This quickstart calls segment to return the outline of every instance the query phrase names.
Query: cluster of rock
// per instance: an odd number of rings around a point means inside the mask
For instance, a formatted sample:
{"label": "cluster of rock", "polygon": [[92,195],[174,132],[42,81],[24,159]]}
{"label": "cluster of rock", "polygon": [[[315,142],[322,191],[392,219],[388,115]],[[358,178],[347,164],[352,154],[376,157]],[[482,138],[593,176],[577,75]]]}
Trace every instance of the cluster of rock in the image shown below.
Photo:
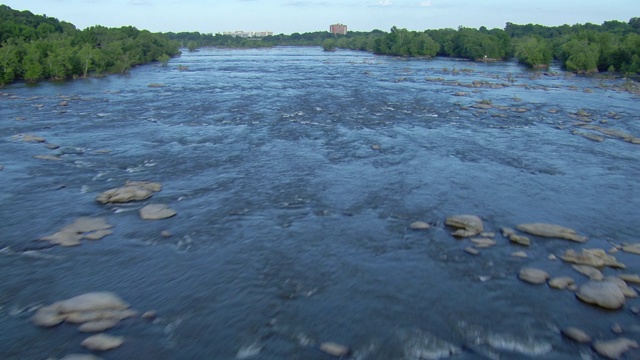
{"label": "cluster of rock", "polygon": [[[102,204],[116,204],[149,199],[154,194],[162,190],[162,185],[156,182],[134,181],[127,181],[124,186],[107,190],[96,197],[96,201]],[[177,215],[175,211],[165,204],[149,204],[141,209],[139,213],[142,219],[149,220],[155,220],[164,219]]]}
{"label": "cluster of rock", "polygon": [[610,340],[593,341],[591,336],[582,330],[572,327],[569,327],[562,329],[561,333],[566,338],[581,344],[592,344],[593,349],[600,355],[608,359],[620,359],[622,355],[630,350],[640,347],[636,341],[626,338],[621,338]]}
{"label": "cluster of rock", "polygon": [[[11,137],[12,141],[19,141],[27,143],[40,143],[45,144],[45,147],[51,150],[59,149],[59,145],[48,143],[46,139],[42,137],[30,134],[16,134]],[[34,158],[42,160],[55,161],[60,161],[63,159],[58,155],[45,154],[41,155],[35,155]]]}
{"label": "cluster of rock", "polygon": [[[573,269],[590,279],[579,286],[571,276],[551,277],[547,271],[527,266],[521,268],[517,277],[524,282],[531,284],[546,284],[555,289],[567,289],[575,292],[575,297],[585,303],[611,310],[619,309],[624,306],[627,298],[638,297],[638,293],[627,283],[640,284],[640,275],[632,274],[621,274],[617,276],[604,276],[598,268],[609,267],[622,270],[627,267],[618,261],[614,256],[601,249],[568,249],[559,257],[566,263],[571,265]],[[451,235],[455,237],[472,237],[480,235],[484,238],[471,238],[474,248],[465,248],[465,252],[478,255],[478,249],[494,246],[496,241],[483,237],[492,233],[484,233],[484,227],[482,221],[479,217],[471,215],[455,215],[447,218],[444,223],[456,229]],[[573,328],[567,328],[562,332],[565,336],[575,341],[583,343],[592,343],[593,349],[602,356],[611,359],[619,359],[622,354],[630,350],[638,347],[637,342],[626,338],[621,338],[613,340],[592,342],[591,338],[580,330]],[[587,238],[578,234],[575,230],[557,225],[540,223],[519,224],[515,229],[528,234],[540,237],[563,239],[579,243],[585,243]],[[506,227],[501,229],[502,235],[515,245],[530,246],[532,241],[529,237],[517,234],[516,230]],[[640,244],[624,244],[611,250],[614,253],[621,250],[629,253],[640,254]],[[557,256],[551,255],[550,259],[556,260]],[[527,257],[524,252],[521,257]]]}
{"label": "cluster of rock", "polygon": [[[121,346],[125,341],[124,337],[109,335],[104,332],[119,325],[122,320],[137,317],[139,313],[130,309],[130,305],[125,302],[115,294],[110,292],[91,292],[45,306],[39,308],[31,318],[33,324],[42,327],[54,327],[64,323],[77,325],[80,332],[87,333],[98,333],[84,339],[80,344],[91,351],[107,351]],[[151,319],[155,317],[155,312],[145,312],[141,318]],[[79,358],[86,355],[73,354],[64,358]]]}

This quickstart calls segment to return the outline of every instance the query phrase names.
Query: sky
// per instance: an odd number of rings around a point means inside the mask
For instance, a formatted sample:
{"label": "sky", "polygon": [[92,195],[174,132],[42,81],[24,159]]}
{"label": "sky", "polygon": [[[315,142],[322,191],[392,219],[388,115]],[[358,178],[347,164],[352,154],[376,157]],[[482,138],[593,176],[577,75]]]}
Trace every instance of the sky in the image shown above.
{"label": "sky", "polygon": [[504,28],[506,23],[525,24],[531,23],[551,26],[592,22],[597,25],[609,20],[627,21],[633,17],[640,17],[640,0],[536,0],[532,1],[512,0],[280,0],[4,0],[0,2],[16,10],[28,10],[35,14],[45,14],[73,24],[80,29],[96,25],[111,27],[130,26],[155,32],[173,32],[194,31],[213,34],[228,31],[272,31],[276,34],[283,34],[328,31],[330,24],[339,23],[347,25],[350,31],[370,31],[376,29],[387,31],[393,26],[415,30],[468,27]]}

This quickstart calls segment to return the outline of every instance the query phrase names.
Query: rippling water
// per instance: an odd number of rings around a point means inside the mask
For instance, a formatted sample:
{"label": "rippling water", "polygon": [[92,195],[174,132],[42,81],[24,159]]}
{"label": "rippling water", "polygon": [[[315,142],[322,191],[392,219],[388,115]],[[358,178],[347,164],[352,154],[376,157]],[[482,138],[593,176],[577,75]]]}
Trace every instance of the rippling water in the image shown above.
{"label": "rippling water", "polygon": [[[314,48],[280,48],[253,50],[201,50],[172,60],[168,67],[146,66],[134,69],[130,75],[33,85],[17,84],[0,89],[0,250],[0,323],[0,352],[5,359],[44,359],[82,351],[78,330],[65,325],[52,329],[38,329],[28,321],[35,307],[90,291],[114,291],[138,310],[156,309],[160,317],[153,323],[129,320],[109,332],[127,337],[124,346],[100,355],[107,359],[153,358],[158,359],[330,359],[317,348],[325,340],[348,345],[356,359],[514,358],[577,359],[594,356],[590,349],[563,341],[557,329],[568,326],[580,327],[599,339],[612,339],[611,324],[620,323],[629,337],[640,341],[640,325],[627,308],[640,304],[631,298],[625,310],[608,313],[576,301],[572,292],[527,285],[516,279],[517,270],[526,265],[543,268],[554,276],[571,275],[580,283],[586,280],[565,264],[546,258],[581,244],[534,237],[528,260],[509,256],[519,249],[497,234],[498,245],[474,257],[462,251],[471,243],[453,238],[443,222],[447,215],[474,214],[482,217],[489,232],[526,222],[547,222],[567,226],[590,238],[585,247],[611,248],[611,243],[636,242],[640,217],[640,146],[610,137],[599,143],[571,133],[580,113],[588,112],[591,123],[640,136],[638,97],[612,88],[616,81],[569,76],[557,69],[543,75],[510,63],[482,64],[450,60],[398,59],[348,51],[326,53]],[[104,239],[71,248],[44,248],[40,239],[81,216],[105,216],[115,232]],[[164,189],[145,202],[117,206],[101,205],[93,200],[102,191],[123,185],[126,180],[161,181]],[[149,203],[166,203],[179,213],[175,218],[151,222],[140,220],[137,210]],[[15,134],[34,134],[60,146],[57,150],[12,139]],[[640,272],[637,255],[615,254],[631,274]],[[434,225],[421,233],[408,228],[417,219]],[[62,161],[35,160],[34,155],[59,155]],[[472,107],[480,101],[493,105],[487,109]],[[167,239],[159,235],[163,229],[174,234]]]}

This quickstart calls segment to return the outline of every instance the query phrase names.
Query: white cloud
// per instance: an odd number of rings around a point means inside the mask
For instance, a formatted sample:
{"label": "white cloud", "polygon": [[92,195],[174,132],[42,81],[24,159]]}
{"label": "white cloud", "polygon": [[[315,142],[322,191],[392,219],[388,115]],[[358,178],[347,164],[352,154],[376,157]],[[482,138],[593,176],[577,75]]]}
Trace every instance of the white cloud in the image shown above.
{"label": "white cloud", "polygon": [[430,7],[432,5],[431,1],[424,1],[418,4],[420,5],[418,6],[423,7]]}

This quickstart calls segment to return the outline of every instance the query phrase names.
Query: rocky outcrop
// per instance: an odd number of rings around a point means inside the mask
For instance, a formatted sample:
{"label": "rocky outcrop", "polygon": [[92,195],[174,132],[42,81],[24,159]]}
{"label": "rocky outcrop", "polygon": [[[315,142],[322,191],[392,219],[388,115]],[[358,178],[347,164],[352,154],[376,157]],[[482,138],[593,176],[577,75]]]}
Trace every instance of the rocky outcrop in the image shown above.
{"label": "rocky outcrop", "polygon": [[445,224],[459,229],[452,233],[452,235],[458,237],[469,237],[477,235],[483,232],[484,228],[482,220],[478,216],[472,215],[458,215],[454,216],[446,217]]}
{"label": "rocky outcrop", "polygon": [[566,262],[581,265],[586,265],[594,267],[600,267],[607,266],[615,268],[626,268],[626,266],[618,261],[614,256],[607,254],[603,249],[583,249],[579,253],[572,249],[568,249],[561,257],[561,259]]}
{"label": "rocky outcrop", "polygon": [[628,351],[639,347],[638,343],[633,340],[625,338],[620,338],[615,340],[603,341],[596,341],[593,345],[594,350],[600,355],[606,358],[611,359],[620,359],[623,354]]}
{"label": "rocky outcrop", "polygon": [[153,195],[153,194],[162,190],[162,185],[154,182],[132,181],[128,181],[123,187],[110,189],[100,194],[95,200],[103,204],[112,203],[125,203],[133,201],[138,201],[147,199]]}
{"label": "rocky outcrop", "polygon": [[582,243],[587,241],[586,237],[578,235],[575,230],[564,227],[557,225],[541,223],[530,223],[528,224],[521,224],[516,227],[518,230],[534,235],[543,237],[564,239]]}
{"label": "rocky outcrop", "polygon": [[39,240],[47,241],[51,243],[67,247],[80,245],[82,239],[91,240],[98,240],[112,233],[111,229],[113,226],[107,223],[105,218],[99,217],[80,217],[73,223],[62,228],[57,232],[51,235],[43,237]]}

